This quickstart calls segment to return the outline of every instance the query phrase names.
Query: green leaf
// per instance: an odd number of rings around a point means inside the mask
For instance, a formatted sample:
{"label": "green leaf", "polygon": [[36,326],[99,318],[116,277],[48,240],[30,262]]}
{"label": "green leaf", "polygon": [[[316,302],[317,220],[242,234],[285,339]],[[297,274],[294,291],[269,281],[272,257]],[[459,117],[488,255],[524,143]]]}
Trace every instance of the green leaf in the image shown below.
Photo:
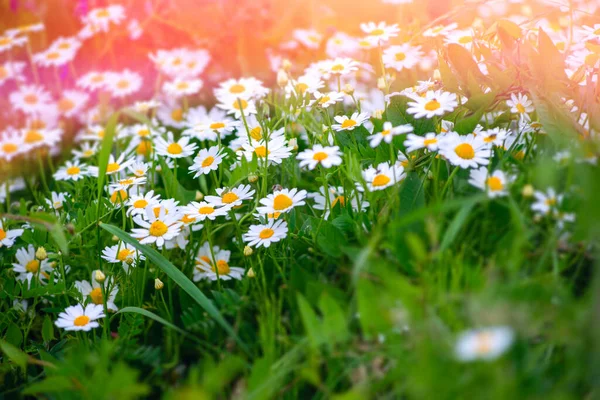
{"label": "green leaf", "polygon": [[24,370],[26,366],[28,358],[29,358],[27,354],[23,352],[19,349],[11,344],[3,340],[0,340],[0,350],[12,361]]}
{"label": "green leaf", "polygon": [[317,317],[315,312],[311,306],[305,298],[299,293],[297,295],[297,300],[301,318],[308,337],[310,341],[313,348],[317,348],[323,343],[325,342],[325,338],[322,334],[320,327],[321,327],[321,322]]}
{"label": "green leaf", "polygon": [[446,230],[441,243],[439,251],[442,252],[448,248],[453,243],[461,229],[466,223],[468,218],[471,214],[471,211],[474,205],[477,203],[478,199],[472,199],[467,201],[464,205],[456,215]]}
{"label": "green leaf", "polygon": [[23,336],[20,328],[14,323],[10,323],[6,331],[5,337],[4,339],[10,344],[19,347],[21,344],[23,340]]}
{"label": "green leaf", "polygon": [[170,322],[155,314],[147,310],[137,307],[125,307],[117,312],[113,317],[118,314],[125,313],[136,313],[145,316],[158,322],[186,336],[190,335],[189,333],[178,327]]}
{"label": "green leaf", "polygon": [[51,376],[41,381],[33,383],[23,390],[23,394],[30,395],[49,393],[56,393],[65,391],[69,391],[74,389],[73,382],[69,377],[63,376]]}
{"label": "green leaf", "polygon": [[130,244],[145,255],[149,260],[155,264],[162,270],[208,313],[224,330],[228,332],[245,352],[248,352],[248,348],[241,340],[230,325],[224,318],[220,312],[214,305],[199,289],[195,284],[169,261],[154,249],[148,246],[141,244],[127,233],[116,227],[102,222],[100,226],[111,234],[116,236],[124,242]]}
{"label": "green leaf", "polygon": [[49,342],[55,338],[54,333],[54,325],[52,321],[48,315],[46,315],[42,326],[42,337],[44,341],[45,342]]}
{"label": "green leaf", "polygon": [[102,196],[103,189],[109,157],[111,153],[118,120],[119,116],[119,112],[115,112],[109,119],[107,123],[98,158],[98,178],[97,180],[98,202]]}
{"label": "green leaf", "polygon": [[167,192],[168,196],[174,198],[179,201],[186,204],[194,200],[196,195],[195,191],[188,190],[181,185],[175,178],[174,172],[169,168],[164,159],[160,158],[159,160],[161,167],[161,173],[165,183],[165,188]]}

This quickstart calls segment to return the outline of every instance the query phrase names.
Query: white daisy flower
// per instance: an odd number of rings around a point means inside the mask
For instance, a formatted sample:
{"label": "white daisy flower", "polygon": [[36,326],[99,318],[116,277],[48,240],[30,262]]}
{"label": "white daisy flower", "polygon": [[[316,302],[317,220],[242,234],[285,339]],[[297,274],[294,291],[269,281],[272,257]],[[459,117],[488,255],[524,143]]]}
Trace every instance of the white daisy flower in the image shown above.
{"label": "white daisy flower", "polygon": [[46,204],[54,210],[57,214],[61,211],[63,207],[65,202],[70,195],[70,194],[66,192],[62,192],[58,193],[53,191],[52,193],[51,191],[51,198],[46,198],[45,200]]}
{"label": "white daisy flower", "polygon": [[182,79],[178,78],[172,81],[166,82],[163,85],[163,90],[165,94],[174,98],[179,98],[185,96],[190,96],[198,93],[202,89],[203,85],[202,80],[198,79]]}
{"label": "white daisy flower", "polygon": [[128,216],[134,216],[138,215],[145,216],[147,207],[150,206],[153,210],[158,206],[160,211],[160,195],[154,195],[154,191],[150,189],[150,191],[143,195],[132,194],[128,200],[127,203],[128,208],[127,213]]}
{"label": "white daisy flower", "polygon": [[345,93],[341,92],[337,92],[333,91],[326,93],[322,93],[317,91],[313,94],[316,99],[310,102],[310,106],[316,105],[321,107],[326,108],[336,103],[344,100]]}
{"label": "white daisy flower", "polygon": [[28,152],[28,146],[24,143],[23,136],[18,132],[10,130],[5,130],[2,134],[2,138],[0,138],[0,158],[4,159],[9,162],[15,157]]}
{"label": "white daisy flower", "polygon": [[105,317],[104,312],[104,306],[90,303],[84,309],[81,305],[71,306],[66,308],[65,311],[60,313],[55,324],[58,328],[62,328],[68,331],[87,331],[99,327],[99,323],[95,321]]}
{"label": "white daisy flower", "polygon": [[147,206],[146,210],[145,219],[141,215],[134,216],[134,222],[142,228],[133,228],[131,236],[139,240],[141,244],[147,244],[156,243],[157,247],[162,248],[166,240],[170,240],[178,235],[181,229],[181,224],[178,213],[166,213],[165,208],[161,206],[157,217],[151,206]]}
{"label": "white daisy flower", "polygon": [[229,114],[233,114],[236,119],[241,119],[243,114],[246,118],[252,115],[257,113],[255,102],[252,100],[247,100],[242,98],[236,97],[231,97],[223,100],[216,106],[224,110]]}
{"label": "white daisy flower", "polygon": [[473,361],[479,359],[489,361],[496,359],[506,351],[511,345],[514,339],[514,333],[512,329],[504,326],[470,330],[463,333],[458,338],[455,349],[455,354],[458,360],[465,362]]}
{"label": "white daisy flower", "polygon": [[398,24],[388,25],[384,22],[374,23],[376,22],[369,22],[367,23],[361,23],[360,26],[361,30],[367,35],[366,40],[376,45],[387,41],[393,37],[396,37],[400,31]]}
{"label": "white daisy flower", "polygon": [[388,47],[383,53],[383,60],[385,67],[401,71],[404,69],[411,69],[420,62],[423,56],[423,52],[420,50],[420,46],[412,46],[407,43],[401,45]]}
{"label": "white daisy flower", "polygon": [[531,209],[539,214],[546,215],[552,210],[556,209],[562,201],[564,196],[561,194],[557,194],[554,188],[548,188],[546,192],[539,191],[535,191],[534,194],[535,202],[532,204]]}
{"label": "white daisy flower", "polygon": [[440,116],[445,114],[445,113],[453,111],[458,104],[456,94],[442,91],[441,90],[435,91],[426,91],[423,97],[416,95],[411,96],[412,101],[407,103],[408,107],[406,112],[418,119],[423,117],[430,118],[434,116]]}
{"label": "white daisy flower", "polygon": [[217,206],[224,206],[237,207],[241,206],[244,200],[251,200],[256,191],[249,185],[244,185],[242,184],[236,187],[230,189],[226,188],[220,188],[216,189],[217,196],[206,196],[205,198],[208,202]]}
{"label": "white daisy flower", "polygon": [[271,194],[267,195],[267,197],[260,200],[261,206],[257,207],[257,212],[261,214],[282,213],[288,212],[293,208],[298,206],[305,205],[305,201],[307,194],[306,190],[299,190],[295,188],[291,189],[283,189],[275,191]]}
{"label": "white daisy flower", "polygon": [[17,229],[5,230],[4,225],[2,220],[0,220],[0,248],[5,247],[9,248],[13,246],[16,239],[22,235],[24,231],[23,229]]}
{"label": "white daisy flower", "polygon": [[97,142],[94,143],[84,142],[80,148],[72,150],[73,157],[77,159],[85,159],[90,158],[97,154],[99,147]]}
{"label": "white daisy flower", "polygon": [[107,310],[114,312],[118,311],[118,308],[114,302],[119,289],[117,285],[112,283],[112,277],[108,277],[102,284],[96,280],[96,274],[100,270],[93,270],[91,276],[91,284],[87,281],[76,281],[75,286],[85,299],[89,295],[93,304],[103,306],[104,302],[104,296],[102,291],[103,285],[106,290],[110,290],[106,300]]}
{"label": "white daisy flower", "polygon": [[27,281],[31,285],[31,279],[35,277],[42,284],[46,284],[46,282],[50,277],[52,270],[47,260],[47,259],[41,261],[36,258],[35,253],[35,249],[33,245],[29,244],[27,248],[21,248],[17,249],[16,254],[17,263],[13,263],[13,271],[18,274],[16,279],[21,282]]}
{"label": "white daisy flower", "polygon": [[212,171],[218,170],[219,166],[223,160],[225,155],[222,149],[217,146],[213,146],[208,149],[200,149],[193,161],[193,164],[189,168],[190,173],[195,173],[193,178],[197,178],[203,174],[208,174]]}
{"label": "white daisy flower", "polygon": [[394,136],[408,133],[413,132],[413,128],[410,124],[406,124],[393,127],[391,122],[385,122],[383,126],[383,130],[381,132],[375,133],[367,137],[372,148],[377,147],[383,140],[388,144],[392,142]]}
{"label": "white daisy flower", "polygon": [[479,132],[475,132],[477,136],[481,135],[482,138],[485,143],[492,144],[498,146],[502,146],[505,140],[508,135],[508,130],[501,128],[498,127],[486,130],[482,130]]}
{"label": "white daisy flower", "polygon": [[350,58],[335,58],[337,59],[327,61],[326,69],[328,73],[335,75],[346,75],[350,73],[358,70],[358,63],[354,60]]}
{"label": "white daisy flower", "polygon": [[[283,160],[291,156],[292,149],[283,135],[279,136],[278,132],[272,132],[268,141],[262,140],[258,141],[253,138],[250,143],[246,142],[242,144],[243,150],[237,153],[239,157],[245,156],[248,161],[251,161],[255,155],[260,165],[264,165],[267,161],[269,165],[276,164],[281,164]],[[282,133],[284,128],[280,129]]]}
{"label": "white daisy flower", "polygon": [[424,135],[426,136],[419,136],[415,134],[408,134],[407,138],[404,142],[404,146],[406,147],[406,152],[409,153],[426,147],[430,151],[438,151],[439,141],[438,135],[437,137],[435,133],[431,132]]}
{"label": "white daisy flower", "polygon": [[179,140],[175,141],[171,132],[168,132],[166,141],[163,137],[157,137],[155,140],[155,150],[156,154],[166,157],[177,159],[191,156],[197,148],[197,145],[193,143],[189,143],[190,138],[185,136],[181,137]]}
{"label": "white daisy flower", "polygon": [[354,112],[350,117],[344,115],[342,116],[335,116],[334,118],[337,123],[332,125],[332,129],[339,132],[345,130],[350,131],[357,127],[362,125],[369,120],[369,114],[363,113]]}
{"label": "white daisy flower", "polygon": [[301,168],[306,166],[311,170],[315,169],[318,164],[320,164],[325,168],[329,168],[340,165],[342,163],[341,152],[338,146],[323,146],[317,143],[312,149],[308,149],[298,154],[296,158],[300,161],[299,166]]}
{"label": "white daisy flower", "polygon": [[105,88],[107,83],[108,72],[92,71],[87,73],[82,76],[77,80],[76,85],[84,89],[93,91]]}
{"label": "white daisy flower", "polygon": [[248,243],[249,246],[263,247],[268,248],[273,243],[278,242],[286,237],[288,232],[288,227],[286,221],[271,219],[266,224],[256,225],[251,225],[248,232],[243,235],[243,240]]}
{"label": "white daisy flower", "polygon": [[84,164],[82,164],[77,160],[72,161],[66,161],[65,165],[61,167],[55,172],[53,176],[55,180],[71,180],[76,181],[83,178],[88,176],[92,176],[94,174],[90,171],[90,167]]}
{"label": "white daisy flower", "polygon": [[144,185],[146,182],[146,177],[140,177],[132,176],[130,177],[126,177],[110,184],[110,189],[123,190],[128,190],[133,187]]}
{"label": "white daisy flower", "polygon": [[9,99],[13,107],[17,110],[19,110],[27,114],[31,114],[42,113],[47,108],[52,101],[50,93],[40,86],[30,85],[23,85],[18,88],[18,90],[11,93],[10,92]]}
{"label": "white daisy flower", "polygon": [[107,74],[106,79],[105,88],[111,93],[113,97],[118,98],[124,97],[134,93],[140,90],[142,86],[143,80],[140,74],[125,69],[124,71],[117,73],[112,72]]}
{"label": "white daisy flower", "polygon": [[455,132],[451,132],[442,139],[439,144],[439,152],[452,164],[464,169],[469,168],[476,168],[481,165],[487,165],[491,156],[490,145],[484,142],[482,137],[471,134],[462,136]]}
{"label": "white daisy flower", "polygon": [[478,169],[474,169],[470,170],[470,174],[468,182],[472,185],[480,189],[485,191],[490,198],[505,196],[508,194],[508,186],[514,179],[514,177],[506,174],[500,170],[496,170],[490,175],[486,167],[481,167]]}
{"label": "white daisy flower", "polygon": [[198,221],[204,221],[205,219],[214,220],[220,216],[226,216],[228,212],[231,208],[230,206],[222,206],[220,207],[214,204],[204,201],[200,202],[192,202],[188,205],[182,208],[182,212],[190,218],[192,218]]}
{"label": "white daisy flower", "polygon": [[240,121],[236,121],[228,117],[224,111],[214,107],[207,113],[205,107],[199,107],[190,109],[184,123],[187,129],[182,132],[183,135],[194,137],[201,140],[217,141],[219,136],[225,137],[241,126]]}
{"label": "white daisy flower", "polygon": [[511,93],[511,99],[506,101],[507,105],[510,107],[510,111],[519,115],[523,119],[529,121],[531,117],[527,114],[534,111],[533,102],[528,99],[527,95],[521,93],[517,94]]}
{"label": "white daisy flower", "polygon": [[368,190],[373,191],[382,190],[402,181],[405,177],[404,167],[398,163],[392,166],[387,163],[380,163],[376,168],[372,166],[362,172],[363,179],[365,180]]}
{"label": "white daisy flower", "polygon": [[[223,280],[228,280],[235,279],[239,280],[243,277],[245,270],[239,267],[233,267],[229,265],[230,256],[231,252],[227,250],[222,250],[217,246],[213,246],[213,250],[211,254],[208,242],[204,242],[203,248],[208,248],[208,255],[205,254],[206,250],[203,251],[204,254],[196,259],[193,280],[196,282],[205,279],[213,281],[218,279]],[[212,254],[214,254],[214,263],[213,260]]]}
{"label": "white daisy flower", "polygon": [[102,258],[109,263],[121,263],[121,264],[127,274],[130,267],[136,267],[138,262],[145,259],[145,256],[134,247],[124,242],[119,242],[119,244],[105,247],[102,252]]}
{"label": "white daisy flower", "polygon": [[[357,190],[355,193],[347,194],[342,186],[336,187],[329,187],[328,190],[329,203],[332,211],[337,206],[344,208],[349,203],[355,212],[368,208],[370,204],[368,201],[363,200],[362,195]],[[327,207],[327,200],[325,196],[325,188],[321,186],[318,193],[309,193],[307,196],[315,201],[314,209],[321,210],[327,210],[324,215],[325,219],[329,219],[330,211]]]}

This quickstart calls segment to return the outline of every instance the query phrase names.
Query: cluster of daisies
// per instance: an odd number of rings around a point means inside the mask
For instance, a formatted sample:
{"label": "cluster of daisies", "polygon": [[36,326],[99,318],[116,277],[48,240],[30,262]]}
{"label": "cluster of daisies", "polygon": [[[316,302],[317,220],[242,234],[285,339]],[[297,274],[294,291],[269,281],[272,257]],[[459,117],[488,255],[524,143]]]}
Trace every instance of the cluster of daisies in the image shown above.
{"label": "cluster of daisies", "polygon": [[[442,160],[449,167],[449,183],[459,171],[468,170],[468,184],[492,198],[507,196],[519,176],[515,164],[535,155],[535,138],[544,133],[529,93],[519,90],[497,104],[497,109],[485,114],[471,132],[459,134],[449,116],[469,99],[445,90],[437,78],[437,47],[455,43],[470,51],[482,36],[472,27],[461,28],[455,23],[427,28],[417,40],[402,41],[398,24],[376,23],[360,24],[360,37],[338,32],[328,37],[310,28],[294,30],[291,40],[267,51],[277,85],[272,87],[253,76],[223,80],[212,90],[213,108],[198,105],[199,94],[209,92],[201,78],[212,59],[206,49],[160,49],[148,55],[157,72],[156,94],[142,98],[147,77],[128,69],[119,71],[91,70],[73,80],[72,87],[55,93],[34,79],[37,68],[71,67],[78,53],[91,37],[106,34],[126,20],[122,5],[93,9],[82,19],[83,27],[75,36],[57,38],[47,49],[31,55],[29,62],[8,61],[0,66],[0,84],[9,86],[9,101],[19,119],[19,127],[6,127],[0,135],[0,161],[9,163],[61,154],[66,126],[78,126],[71,155],[52,172],[51,187],[41,205],[67,222],[70,206],[79,190],[105,173],[106,199],[95,199],[122,213],[128,233],[142,244],[173,251],[194,250],[193,282],[239,280],[254,274],[252,268],[233,266],[259,249],[278,245],[297,234],[287,218],[293,212],[327,219],[341,210],[362,214],[382,198],[373,193],[401,184],[409,170],[430,174],[417,160]],[[117,310],[118,276],[125,276],[145,261],[144,255],[131,245],[119,241],[102,249],[101,259],[109,266],[92,272],[90,280],[75,281],[80,304],[67,308],[55,323],[66,330],[88,330],[99,326],[98,320]],[[31,246],[17,248],[13,269],[18,280],[27,286],[47,284],[51,280],[67,280],[67,274],[76,274],[75,268],[56,262],[57,256]],[[578,84],[597,80],[598,49],[584,44],[600,39],[600,26],[577,28],[567,56],[568,76],[577,73]],[[457,348],[457,356],[464,360],[495,357],[512,343],[512,330],[502,327],[465,334]],[[528,184],[520,192],[531,200],[531,209],[538,219],[549,217],[563,230],[576,218],[565,208],[564,195],[553,189],[536,190]],[[107,117],[122,104],[136,122],[119,123],[115,128],[113,150],[106,165],[99,165],[99,152],[104,139]],[[26,46],[45,26],[38,24],[5,31],[0,38],[0,54]],[[348,158],[361,150],[356,138],[364,135],[366,144],[380,153],[390,152],[386,160],[362,162],[357,176],[347,175]],[[187,203],[165,195],[167,169],[174,178],[207,189]],[[11,248],[30,226],[0,220],[0,248]],[[227,221],[240,230],[234,239],[237,254],[213,244],[213,232]],[[327,59],[312,63],[301,70],[284,56],[302,48],[325,51]],[[390,92],[396,75],[408,69],[432,78],[395,92]],[[405,102],[405,112],[415,123],[393,124],[386,115],[399,98]],[[23,178],[0,184],[1,201],[25,187]],[[546,19],[538,19],[524,27],[526,36],[551,26]],[[142,24],[132,19],[126,28],[132,41],[143,35]],[[372,50],[378,52],[381,66],[372,67],[362,55]],[[549,34],[559,48],[567,26]],[[432,121],[430,132],[416,131],[416,121]],[[579,123],[594,137],[586,114],[579,112]],[[510,123],[493,123],[503,112],[510,114]],[[240,179],[236,172],[251,165],[256,169]],[[123,274],[104,275],[112,265],[123,269]],[[308,179],[297,183],[286,175],[296,173]],[[483,75],[488,74],[484,58],[478,64]],[[594,154],[579,161],[596,163]],[[563,152],[554,156],[561,159],[575,156]],[[320,174],[317,188],[312,192],[314,179]],[[164,285],[156,278],[156,289]]]}

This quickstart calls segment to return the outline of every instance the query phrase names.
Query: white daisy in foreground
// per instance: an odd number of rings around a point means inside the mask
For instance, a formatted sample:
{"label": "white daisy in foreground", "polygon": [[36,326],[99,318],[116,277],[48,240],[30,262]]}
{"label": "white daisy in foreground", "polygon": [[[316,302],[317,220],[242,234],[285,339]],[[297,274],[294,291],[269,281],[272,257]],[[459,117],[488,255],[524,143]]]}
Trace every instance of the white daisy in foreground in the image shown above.
{"label": "white daisy in foreground", "polygon": [[241,206],[243,201],[252,199],[256,191],[249,185],[244,185],[242,184],[237,187],[229,189],[227,188],[220,188],[216,189],[217,196],[205,196],[205,200],[210,203],[219,206],[223,205],[233,207],[237,207]]}
{"label": "white daisy in foreground", "polygon": [[547,215],[551,210],[555,209],[559,206],[563,199],[563,195],[559,194],[552,188],[548,188],[546,192],[538,191],[534,191],[534,196],[536,201],[532,204],[531,209],[536,212],[540,214]]}
{"label": "white daisy in foreground", "polygon": [[394,136],[397,136],[403,134],[408,133],[413,131],[413,127],[409,124],[400,125],[400,126],[393,127],[391,122],[385,122],[383,126],[383,130],[381,132],[375,133],[367,137],[372,148],[377,147],[383,140],[388,144],[392,142]]}
{"label": "white daisy in foreground", "polygon": [[76,181],[83,178],[87,176],[91,176],[92,174],[89,167],[85,164],[81,164],[77,159],[73,161],[66,161],[65,165],[59,168],[53,175],[55,180],[69,180]]}
{"label": "white daisy in foreground", "polygon": [[193,219],[196,221],[203,221],[207,219],[214,220],[218,217],[227,215],[227,214],[231,207],[228,206],[220,207],[205,201],[200,202],[191,202],[188,206],[183,207],[182,211],[189,219]]}
{"label": "white daisy in foreground", "polygon": [[99,327],[99,323],[95,321],[105,317],[103,307],[103,305],[92,304],[90,303],[84,309],[81,305],[71,306],[66,308],[65,311],[60,313],[56,322],[55,320],[55,325],[59,328],[63,328],[68,331],[87,331]]}
{"label": "white daisy in foreground", "polygon": [[127,273],[130,267],[136,267],[138,262],[145,259],[145,256],[132,246],[126,243],[120,242],[118,244],[105,247],[102,252],[102,258],[109,263],[120,263]]}
{"label": "white daisy in foreground", "polygon": [[203,174],[208,174],[212,171],[218,170],[219,166],[223,160],[225,154],[222,149],[217,146],[213,146],[208,149],[200,149],[196,157],[194,158],[193,163],[189,168],[190,173],[195,173],[193,178],[196,178]]}
{"label": "white daisy in foreground", "polygon": [[343,101],[345,94],[342,92],[334,92],[322,93],[318,91],[314,93],[315,100],[311,101],[310,106],[316,105],[325,108],[338,102]]}
{"label": "white daisy in foreground", "polygon": [[426,136],[419,136],[415,134],[408,134],[407,138],[404,142],[404,146],[406,147],[406,152],[409,153],[426,147],[430,151],[437,151],[439,144],[439,140],[435,133],[431,132],[424,135]]}
{"label": "white daisy in foreground", "polygon": [[440,116],[445,114],[445,113],[453,111],[458,104],[456,94],[439,90],[437,91],[427,91],[423,97],[416,95],[409,97],[413,100],[407,103],[408,107],[406,111],[417,119],[425,117],[430,119],[434,116]]}
{"label": "white daisy in foreground", "polygon": [[[328,191],[330,208],[333,209],[337,206],[341,208],[345,208],[347,203],[349,202],[354,212],[355,211],[363,210],[369,207],[369,202],[362,199],[362,194],[358,192],[347,194],[342,186],[337,187],[329,187]],[[315,202],[314,209],[321,210],[326,210],[327,208],[327,200],[325,196],[325,188],[321,186],[318,193],[309,193],[308,197],[312,198]],[[331,210],[327,210],[324,215],[325,219],[328,219]]]}
{"label": "white daisy in foreground", "polygon": [[455,132],[450,132],[440,141],[439,148],[440,153],[452,164],[464,169],[469,168],[476,168],[481,165],[487,165],[491,156],[490,145],[484,142],[482,137],[471,134],[462,136]]}
{"label": "white daisy in foreground", "polygon": [[123,170],[135,162],[135,159],[133,158],[125,160],[125,153],[122,153],[116,160],[112,153],[109,157],[108,163],[106,169],[106,174],[109,175],[115,174]]}
{"label": "white daisy in foreground", "polygon": [[95,279],[97,274],[101,270],[93,270],[91,276],[91,284],[87,281],[76,281],[75,285],[84,298],[84,299],[89,295],[93,304],[100,305],[104,305],[103,285],[105,291],[110,288],[110,292],[107,297],[106,301],[107,309],[113,312],[118,311],[118,307],[115,305],[114,301],[118,292],[118,286],[112,284],[112,277],[108,277],[102,284]]}
{"label": "white daisy in foreground", "polygon": [[298,154],[296,158],[300,161],[299,165],[301,168],[307,166],[311,171],[320,163],[324,168],[328,168],[342,164],[341,152],[338,146],[323,146],[317,143],[312,149],[308,149]]}
{"label": "white daisy in foreground", "polygon": [[193,143],[189,143],[190,138],[186,136],[181,137],[178,141],[174,140],[173,135],[170,131],[165,139],[159,136],[155,140],[155,150],[157,154],[166,157],[178,159],[188,157],[192,155],[198,146]]}
{"label": "white daisy in foreground", "polygon": [[362,113],[354,112],[351,117],[345,116],[335,116],[334,118],[337,123],[332,125],[332,128],[337,131],[341,131],[346,130],[351,131],[356,127],[360,126],[369,119],[369,113]]}
{"label": "white daisy in foreground", "polygon": [[472,185],[480,189],[485,191],[490,198],[505,196],[508,194],[508,186],[514,179],[514,177],[506,174],[500,170],[496,170],[490,175],[486,167],[481,167],[478,169],[471,169],[468,182]]}
{"label": "white daisy in foreground", "polygon": [[140,215],[144,216],[146,212],[145,210],[149,206],[153,209],[160,205],[160,195],[154,195],[154,191],[152,190],[147,193],[143,195],[132,194],[127,202],[127,206],[129,207],[127,211],[127,215],[130,216]]}
{"label": "white daisy in foreground", "polygon": [[511,99],[506,101],[507,104],[510,108],[510,112],[518,114],[522,118],[529,120],[529,113],[533,112],[536,109],[534,109],[532,101],[528,99],[527,95],[521,93],[517,94],[511,93]]}
{"label": "white daisy in foreground", "polygon": [[24,231],[23,229],[19,229],[5,230],[2,219],[0,222],[0,248],[5,247],[12,247],[16,239],[22,235]]}
{"label": "white daisy in foreground", "polygon": [[455,349],[455,354],[458,360],[465,362],[473,361],[478,359],[489,361],[496,359],[506,351],[512,345],[514,338],[514,332],[510,327],[500,326],[480,329],[476,330],[469,330],[461,334],[457,341]]}
{"label": "white daisy in foreground", "polygon": [[391,166],[387,163],[380,163],[376,168],[372,166],[362,172],[363,179],[365,180],[368,190],[371,191],[383,190],[401,181],[405,178],[404,166],[397,164]]}
{"label": "white daisy in foreground", "polygon": [[27,248],[19,248],[16,252],[17,263],[13,263],[13,271],[19,275],[15,278],[19,281],[31,283],[32,278],[36,277],[43,285],[49,277],[52,271],[46,259],[41,261],[36,258],[34,246],[30,244]]}
{"label": "white daisy in foreground", "polygon": [[148,206],[145,213],[146,220],[140,215],[134,217],[134,222],[142,228],[133,228],[131,236],[139,240],[141,244],[148,244],[155,243],[160,248],[164,245],[165,241],[173,239],[180,233],[182,223],[178,221],[179,215],[175,212],[167,214],[164,207],[161,206],[157,216],[152,208]]}
{"label": "white daisy in foreground", "polygon": [[[242,144],[243,150],[238,153],[238,157],[245,156],[248,161],[250,161],[256,156],[260,165],[264,165],[266,161],[269,165],[276,164],[281,164],[283,160],[291,156],[291,152],[293,149],[288,143],[283,135],[279,136],[277,130],[276,132],[272,132],[268,141],[251,139],[250,143],[246,142]],[[281,128],[282,133],[284,128]]]}
{"label": "white daisy in foreground", "polygon": [[305,201],[307,194],[306,190],[299,190],[295,188],[291,189],[284,189],[278,190],[271,194],[267,195],[267,197],[260,200],[260,204],[263,205],[256,209],[260,214],[283,213],[289,212],[293,208],[298,206],[305,205]]}
{"label": "white daisy in foreground", "polygon": [[258,225],[251,225],[248,232],[243,235],[243,240],[248,243],[249,246],[263,247],[268,248],[273,242],[278,242],[286,237],[288,232],[288,228],[287,223],[283,220],[270,219],[266,224]]}
{"label": "white daisy in foreground", "polygon": [[[211,254],[208,242],[205,242],[203,246],[204,250],[204,255],[197,258],[195,266],[193,280],[196,282],[202,279],[207,279],[213,281],[219,279],[221,280],[242,279],[245,271],[243,268],[230,266],[229,263],[231,252],[227,250],[222,250],[217,246],[213,246],[213,251]],[[214,264],[212,258],[212,254],[214,254]],[[206,249],[208,249],[208,254],[206,254]]]}

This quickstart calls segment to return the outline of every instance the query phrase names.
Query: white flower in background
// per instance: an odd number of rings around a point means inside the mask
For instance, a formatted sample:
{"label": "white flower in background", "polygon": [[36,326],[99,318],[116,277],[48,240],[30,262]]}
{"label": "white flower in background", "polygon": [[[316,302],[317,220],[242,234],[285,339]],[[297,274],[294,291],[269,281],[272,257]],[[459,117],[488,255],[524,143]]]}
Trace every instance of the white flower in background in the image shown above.
{"label": "white flower in background", "polygon": [[397,183],[402,181],[405,177],[404,167],[398,164],[391,166],[387,163],[380,163],[376,168],[372,166],[362,172],[363,179],[365,180],[368,190],[371,191],[383,190]]}
{"label": "white flower in background", "polygon": [[193,178],[197,178],[203,174],[208,174],[212,171],[217,171],[220,165],[223,160],[225,155],[224,151],[217,146],[213,146],[208,149],[200,149],[200,150],[194,159],[192,164],[189,168],[190,173],[195,173]]}
{"label": "white flower in background", "polygon": [[278,242],[286,237],[288,232],[288,227],[286,221],[271,219],[266,224],[256,225],[251,225],[248,232],[243,235],[243,240],[250,246],[262,247],[268,248],[273,243]]}
{"label": "white flower in background", "polygon": [[23,229],[10,229],[12,230],[5,229],[4,222],[0,219],[0,248],[4,247],[9,248],[13,246],[16,239],[22,235],[24,231]]}
{"label": "white flower in background", "polygon": [[508,194],[508,185],[514,180],[513,176],[507,174],[500,170],[495,170],[490,174],[485,166],[478,169],[474,169],[470,170],[470,174],[468,182],[472,185],[480,189],[485,191],[490,198],[505,196]]}
{"label": "white flower in background", "polygon": [[440,154],[447,158],[450,163],[464,169],[469,168],[476,168],[481,165],[488,165],[491,154],[490,145],[484,142],[482,137],[471,134],[462,136],[455,132],[451,132],[444,136],[439,145],[439,150]]}
{"label": "white flower in background", "polygon": [[275,191],[259,201],[262,206],[257,207],[257,211],[261,214],[284,213],[291,211],[295,207],[305,205],[305,201],[307,194],[306,190],[299,190],[295,188],[291,189],[284,189]]}
{"label": "white flower in background", "polygon": [[338,146],[323,146],[317,143],[312,149],[308,149],[298,154],[296,158],[300,161],[299,166],[302,167],[307,167],[311,170],[315,169],[318,164],[322,165],[325,168],[329,168],[340,165],[342,163],[341,152]]}
{"label": "white flower in background", "polygon": [[[199,252],[199,255],[196,259],[193,280],[196,282],[205,279],[213,281],[218,279],[223,280],[228,280],[235,279],[239,280],[243,277],[245,270],[239,267],[233,267],[229,265],[231,252],[227,250],[223,250],[214,245],[211,253],[209,242],[205,242]],[[214,263],[213,260],[213,253],[214,255]]]}
{"label": "white flower in background", "polygon": [[395,136],[408,133],[413,132],[413,128],[410,124],[406,124],[393,127],[392,122],[385,122],[383,125],[383,129],[381,132],[375,133],[367,137],[372,148],[377,147],[383,141],[390,144]]}
{"label": "white flower in background", "polygon": [[145,256],[134,247],[126,243],[120,242],[117,244],[112,246],[108,246],[103,249],[102,256],[103,259],[110,263],[120,263],[126,272],[128,272],[130,267],[136,267],[138,262],[145,259]]}
{"label": "white flower in background", "polygon": [[557,194],[554,188],[548,188],[546,192],[540,191],[535,191],[534,194],[535,201],[531,207],[532,210],[539,214],[545,215],[549,214],[551,210],[555,210],[560,205],[562,201],[564,196],[561,194]]}
{"label": "white flower in background", "polygon": [[419,149],[426,148],[430,151],[437,151],[439,146],[439,137],[435,133],[431,132],[426,134],[423,136],[419,136],[415,134],[408,134],[407,138],[404,142],[404,146],[406,147],[406,153],[410,153]]}
{"label": "white flower in background", "polygon": [[91,284],[87,281],[76,281],[75,286],[85,299],[88,295],[90,298],[92,303],[96,305],[104,305],[104,299],[103,286],[105,292],[111,290],[106,299],[107,310],[114,312],[118,311],[118,307],[115,305],[114,301],[118,292],[118,287],[116,284],[112,284],[112,277],[108,277],[104,282],[98,282],[97,278],[99,270],[94,270],[91,275]]}
{"label": "white flower in background", "polygon": [[472,330],[468,330],[460,335],[456,343],[455,350],[455,354],[458,360],[465,362],[480,360],[490,361],[496,359],[509,349],[513,342],[514,338],[514,332],[510,327],[501,326]]}
{"label": "white flower in background", "polygon": [[84,309],[81,305],[71,306],[66,308],[65,311],[60,313],[55,324],[57,327],[62,328],[68,331],[87,331],[99,327],[99,323],[95,321],[105,317],[103,306],[90,303]]}
{"label": "white flower in background", "polygon": [[439,90],[435,91],[426,91],[423,97],[416,95],[409,97],[413,100],[407,103],[408,107],[406,112],[412,115],[417,119],[425,117],[426,118],[431,118],[434,116],[441,116],[448,112],[453,111],[455,107],[457,107],[458,103],[456,94]]}

